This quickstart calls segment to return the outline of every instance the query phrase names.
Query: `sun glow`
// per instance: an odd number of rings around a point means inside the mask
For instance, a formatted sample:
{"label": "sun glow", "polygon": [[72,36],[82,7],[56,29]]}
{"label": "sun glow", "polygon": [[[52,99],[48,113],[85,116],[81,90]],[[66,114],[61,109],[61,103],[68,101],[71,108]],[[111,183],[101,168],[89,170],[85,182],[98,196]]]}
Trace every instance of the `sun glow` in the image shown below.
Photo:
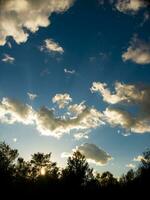
{"label": "sun glow", "polygon": [[45,167],[42,167],[40,171],[40,173],[43,177],[46,173],[46,171]]}

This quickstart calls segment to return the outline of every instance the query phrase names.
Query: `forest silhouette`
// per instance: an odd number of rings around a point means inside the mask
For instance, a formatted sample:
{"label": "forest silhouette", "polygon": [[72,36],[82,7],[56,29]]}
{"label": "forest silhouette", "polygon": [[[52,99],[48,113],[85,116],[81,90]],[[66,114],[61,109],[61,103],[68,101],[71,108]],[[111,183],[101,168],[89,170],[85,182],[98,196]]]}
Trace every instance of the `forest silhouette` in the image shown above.
{"label": "forest silhouette", "polygon": [[118,179],[115,178],[112,173],[106,171],[101,174],[97,173],[94,173],[92,168],[90,168],[85,156],[78,151],[74,152],[72,156],[68,158],[66,167],[62,169],[58,167],[56,162],[51,162],[51,153],[47,154],[41,153],[36,153],[32,155],[30,161],[26,161],[19,156],[18,150],[10,148],[11,147],[4,142],[0,142],[0,176],[1,196],[3,192],[5,195],[14,194],[21,194],[22,197],[29,196],[49,195],[61,196],[71,194],[70,199],[76,196],[80,195],[84,195],[84,197],[90,195],[94,196],[95,195],[104,196],[106,197],[111,195],[112,197],[120,194],[124,197],[129,195],[145,195],[149,194],[150,182],[150,150],[145,151],[143,154],[143,158],[140,163],[137,170],[133,171],[132,169]]}

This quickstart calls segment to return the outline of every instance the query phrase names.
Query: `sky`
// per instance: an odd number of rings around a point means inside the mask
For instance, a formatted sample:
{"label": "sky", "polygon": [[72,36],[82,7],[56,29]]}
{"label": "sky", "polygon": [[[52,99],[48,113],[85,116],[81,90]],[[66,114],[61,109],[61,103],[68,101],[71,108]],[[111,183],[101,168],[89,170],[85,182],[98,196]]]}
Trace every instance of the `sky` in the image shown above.
{"label": "sky", "polygon": [[119,176],[131,169],[136,169],[142,157],[142,152],[150,147],[150,69],[150,6],[149,1],[143,0],[86,0],[43,0],[0,0],[0,118],[0,140],[19,150],[21,156],[28,160],[31,154],[37,152],[52,153],[52,159],[56,161],[60,167],[65,167],[68,156],[77,150],[84,154],[91,167],[101,173],[107,170],[111,171],[115,176]]}

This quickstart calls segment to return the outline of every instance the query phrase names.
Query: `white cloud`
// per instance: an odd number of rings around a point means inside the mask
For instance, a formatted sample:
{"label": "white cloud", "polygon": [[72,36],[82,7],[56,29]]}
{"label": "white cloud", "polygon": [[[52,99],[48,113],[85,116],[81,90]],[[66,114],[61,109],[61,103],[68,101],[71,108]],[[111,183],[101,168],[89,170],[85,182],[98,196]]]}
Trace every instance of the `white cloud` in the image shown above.
{"label": "white cloud", "polygon": [[133,126],[134,122],[134,121],[128,112],[124,111],[121,109],[113,108],[115,109],[111,108],[107,108],[104,112],[105,120],[110,124],[114,126],[119,125],[128,130],[129,129]]}
{"label": "white cloud", "polygon": [[118,11],[125,13],[128,13],[135,14],[140,10],[143,8],[147,7],[148,3],[148,0],[147,2],[143,0],[117,0],[117,3],[115,5]]}
{"label": "white cloud", "polygon": [[33,124],[34,114],[34,112],[31,106],[27,105],[24,104],[16,100],[11,99],[7,98],[3,98],[1,102],[0,103],[0,123],[5,123],[12,124],[16,122],[21,123],[28,125],[29,124]]}
{"label": "white cloud", "polygon": [[36,122],[37,128],[42,135],[50,135],[58,138],[64,134],[71,133],[69,132],[74,130],[76,131],[87,130],[98,127],[99,126],[102,124],[101,117],[102,114],[100,112],[93,108],[85,108],[82,113],[74,117],[67,118],[63,117],[55,117],[53,111],[43,107],[37,113],[36,118]]}
{"label": "white cloud", "polygon": [[141,162],[141,160],[145,160],[143,156],[141,155],[139,155],[132,160],[136,162]]}
{"label": "white cloud", "polygon": [[119,82],[116,82],[114,88],[115,86],[115,92],[111,92],[107,87],[107,84],[105,83],[97,82],[93,82],[91,89],[91,92],[97,92],[101,95],[102,95],[104,101],[108,102],[106,103],[114,104],[118,103],[123,102],[131,103],[137,101],[142,101],[144,97],[144,91],[140,91],[136,85],[127,84],[123,84]]}
{"label": "white cloud", "polygon": [[52,102],[55,103],[57,103],[59,107],[59,108],[63,108],[71,102],[72,102],[72,99],[69,94],[65,93],[63,94],[57,94],[52,98]]}
{"label": "white cloud", "polygon": [[67,158],[71,156],[71,153],[66,152],[62,152],[60,156],[62,158]]}
{"label": "white cloud", "polygon": [[101,95],[102,95],[104,101],[111,104],[123,103],[130,104],[143,104],[144,107],[144,104],[149,104],[149,100],[148,99],[150,95],[150,87],[148,86],[140,85],[128,84],[124,84],[120,82],[116,82],[114,86],[115,89],[116,90],[111,92],[108,88],[106,83],[97,82],[93,82],[91,89],[92,92],[97,92]]}
{"label": "white cloud", "polygon": [[85,130],[78,132],[74,134],[74,137],[76,140],[87,139],[89,138],[88,135],[90,131],[89,130],[83,131]]}
{"label": "white cloud", "polygon": [[[107,87],[107,83],[94,82],[91,89],[92,92],[98,92],[103,98],[103,100],[109,104],[115,104],[114,108],[110,107],[106,108],[106,110],[102,113],[104,114],[103,119],[105,121],[113,126],[118,126],[118,125],[125,129],[129,132],[140,133],[150,132],[150,101],[149,103],[150,95],[150,88],[149,86],[128,84],[123,84],[119,82],[115,82],[115,91],[111,92]],[[137,107],[137,111],[134,115],[128,112],[128,107],[130,106]],[[115,107],[118,105],[120,107]]]}
{"label": "white cloud", "polygon": [[79,150],[84,156],[85,154],[85,156],[88,161],[88,162],[98,165],[102,166],[103,165],[107,164],[110,159],[111,161],[112,157],[110,155],[103,150],[98,147],[94,144],[92,144],[86,143],[82,145],[78,147],[77,146],[77,150]]}
{"label": "white cloud", "polygon": [[75,74],[75,70],[69,70],[65,68],[64,71],[66,74]]}
{"label": "white cloud", "polygon": [[39,1],[31,0],[6,0],[1,2],[0,26],[0,45],[4,46],[6,42],[8,37],[10,36],[19,44],[23,42],[26,42],[28,38],[30,32],[34,33],[39,30],[40,27],[46,27],[50,25],[50,21],[49,17],[50,17],[52,13],[60,13],[65,11],[69,9],[69,7],[73,4],[74,0],[44,0],[37,0]]}
{"label": "white cloud", "polygon": [[136,63],[139,64],[150,64],[150,42],[146,42],[142,40],[138,39],[138,37],[136,36],[134,36],[131,41],[130,44],[130,45],[127,50],[127,51],[122,54],[122,57],[123,61],[131,60],[131,61]]}
{"label": "white cloud", "polygon": [[[132,131],[130,132],[139,133],[141,134],[146,132],[150,132],[150,121],[143,118],[143,119],[138,116],[137,117],[133,117],[129,112],[125,111],[123,110],[125,109],[111,108],[107,108],[104,112],[104,117],[106,122],[107,122],[113,126],[120,126],[125,129],[126,129],[127,132]],[[123,135],[126,136],[126,134]],[[128,136],[128,133],[127,134]]]}
{"label": "white cloud", "polygon": [[67,157],[72,156],[73,152],[78,151],[76,150],[80,151],[80,153],[84,155],[88,162],[93,164],[101,166],[106,165],[109,161],[113,159],[110,155],[100,148],[95,145],[96,144],[85,143],[81,145],[76,147],[75,149],[72,149],[72,153],[64,152],[61,154],[62,159],[63,158],[69,158]]}
{"label": "white cloud", "polygon": [[68,110],[72,113],[76,115],[81,114],[86,107],[85,102],[86,101],[83,101],[79,104],[75,104],[69,105]]}
{"label": "white cloud", "polygon": [[40,50],[43,51],[44,50],[50,52],[58,53],[63,54],[64,53],[64,49],[57,43],[51,39],[48,39],[44,40],[44,45],[40,47]]}
{"label": "white cloud", "polygon": [[33,100],[31,101],[35,100],[36,97],[37,99],[37,94],[30,93],[28,92],[27,94],[30,100]]}
{"label": "white cloud", "polygon": [[125,166],[128,168],[134,169],[136,166],[134,164],[130,163]]}
{"label": "white cloud", "polygon": [[101,113],[94,108],[90,108],[86,107],[85,108],[80,114],[77,114],[73,116],[67,117],[65,115],[59,116],[56,117],[53,109],[49,109],[45,107],[40,108],[38,111],[34,110],[31,106],[27,105],[15,100],[7,98],[3,98],[0,102],[0,123],[12,124],[16,123],[20,123],[26,125],[34,125],[39,132],[43,135],[47,135],[48,136],[50,135],[58,138],[63,135],[71,132],[72,130],[75,133],[90,131],[93,128],[95,128],[99,126],[103,123],[101,119],[102,115]]}
{"label": "white cloud", "polygon": [[[97,82],[93,82],[91,89],[90,87],[91,92],[97,92],[102,95],[104,101],[108,102],[112,104],[114,104],[120,101],[120,99],[119,95],[117,95],[111,94],[111,91],[107,88],[107,84],[105,83]],[[116,87],[114,88],[118,87],[117,85]],[[117,84],[118,86],[118,83],[116,83]]]}
{"label": "white cloud", "polygon": [[8,63],[12,64],[15,60],[15,58],[7,54],[4,54],[4,58],[2,58],[2,61]]}

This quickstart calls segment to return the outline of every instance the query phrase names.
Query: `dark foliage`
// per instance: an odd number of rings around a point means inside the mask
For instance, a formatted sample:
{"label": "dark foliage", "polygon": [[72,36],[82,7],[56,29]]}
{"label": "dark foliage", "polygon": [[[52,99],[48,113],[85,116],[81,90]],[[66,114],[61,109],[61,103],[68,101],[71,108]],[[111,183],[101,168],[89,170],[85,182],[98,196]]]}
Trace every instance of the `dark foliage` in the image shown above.
{"label": "dark foliage", "polygon": [[94,174],[92,169],[89,166],[84,156],[78,151],[74,152],[73,156],[68,158],[68,160],[66,168],[60,170],[55,162],[51,162],[51,153],[49,154],[37,153],[32,156],[31,160],[27,162],[22,158],[20,158],[17,150],[11,149],[8,145],[4,143],[0,143],[0,178],[1,196],[3,192],[6,198],[7,194],[17,196],[21,195],[20,198],[29,197],[34,197],[54,195],[63,197],[63,195],[67,195],[65,196],[73,195],[69,198],[80,197],[83,195],[88,197],[97,195],[106,197],[111,195],[111,197],[119,197],[120,195],[124,197],[129,197],[139,195],[145,196],[149,194],[150,182],[150,151],[148,150],[143,153],[143,158],[137,170],[136,171],[130,170],[118,180],[108,171],[101,174]]}

